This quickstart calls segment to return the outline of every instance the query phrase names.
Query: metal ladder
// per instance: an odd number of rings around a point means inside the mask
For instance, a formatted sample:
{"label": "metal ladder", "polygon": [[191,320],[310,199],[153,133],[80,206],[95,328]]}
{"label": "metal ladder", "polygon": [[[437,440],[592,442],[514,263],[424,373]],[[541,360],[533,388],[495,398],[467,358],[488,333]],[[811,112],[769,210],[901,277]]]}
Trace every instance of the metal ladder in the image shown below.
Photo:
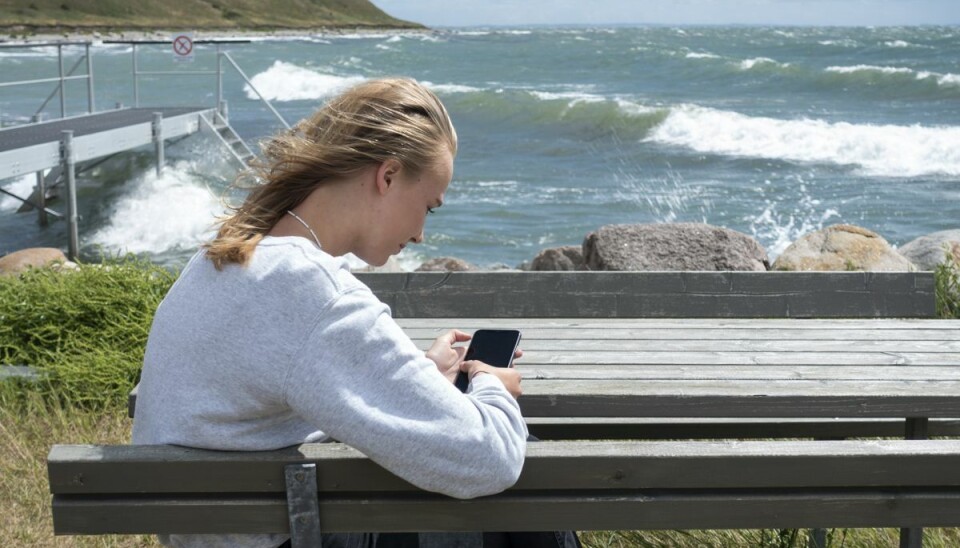
{"label": "metal ladder", "polygon": [[212,120],[203,115],[200,116],[206,133],[213,135],[225,148],[233,159],[245,168],[256,156],[243,140],[239,136],[220,113],[215,113]]}

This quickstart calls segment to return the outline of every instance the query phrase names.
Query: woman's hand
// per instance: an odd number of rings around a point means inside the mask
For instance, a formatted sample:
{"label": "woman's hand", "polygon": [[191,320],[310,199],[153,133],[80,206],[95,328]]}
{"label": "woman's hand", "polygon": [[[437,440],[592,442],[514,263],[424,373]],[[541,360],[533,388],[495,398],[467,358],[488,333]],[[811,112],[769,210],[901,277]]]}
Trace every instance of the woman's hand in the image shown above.
{"label": "woman's hand", "polygon": [[436,364],[439,371],[453,384],[460,369],[459,367],[467,348],[463,346],[453,346],[457,343],[469,341],[472,337],[468,334],[459,330],[453,329],[437,338],[431,346],[426,352],[426,356]]}
{"label": "woman's hand", "polygon": [[460,370],[464,371],[471,380],[476,374],[491,374],[497,376],[501,381],[509,393],[516,399],[522,394],[521,381],[521,374],[514,368],[495,367],[476,360],[465,361],[460,364]]}

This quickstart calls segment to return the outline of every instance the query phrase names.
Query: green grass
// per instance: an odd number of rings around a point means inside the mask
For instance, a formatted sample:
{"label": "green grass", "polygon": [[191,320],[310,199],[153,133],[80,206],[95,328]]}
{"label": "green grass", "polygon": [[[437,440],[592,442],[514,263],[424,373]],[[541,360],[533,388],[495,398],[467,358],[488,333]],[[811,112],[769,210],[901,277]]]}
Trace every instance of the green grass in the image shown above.
{"label": "green grass", "polygon": [[126,396],[137,380],[154,311],[174,281],[175,275],[164,269],[131,256],[92,265],[82,265],[78,270],[58,272],[51,269],[32,269],[18,277],[0,277],[0,364],[32,366],[42,374],[39,381],[10,381],[0,384],[0,400],[17,399],[29,390],[47,399],[90,409],[118,408],[123,406]]}
{"label": "green grass", "polygon": [[20,27],[38,30],[93,29],[109,30],[117,29],[304,29],[328,27],[373,27],[418,28],[422,25],[393,18],[366,0],[87,0],[0,0],[0,27]]}
{"label": "green grass", "polygon": [[948,253],[945,261],[941,262],[934,271],[935,277],[936,309],[937,315],[942,318],[960,319],[960,261],[956,260],[951,253]]}

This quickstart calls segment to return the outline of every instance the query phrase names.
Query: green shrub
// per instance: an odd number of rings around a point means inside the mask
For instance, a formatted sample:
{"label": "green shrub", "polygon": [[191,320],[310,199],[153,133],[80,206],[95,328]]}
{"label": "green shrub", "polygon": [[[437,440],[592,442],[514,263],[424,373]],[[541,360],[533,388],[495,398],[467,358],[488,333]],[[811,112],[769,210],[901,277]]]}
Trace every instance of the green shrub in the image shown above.
{"label": "green shrub", "polygon": [[935,270],[936,313],[943,318],[953,318],[960,319],[960,263],[949,252],[945,261],[940,263]]}
{"label": "green shrub", "polygon": [[76,270],[32,269],[18,276],[0,278],[0,364],[27,365],[35,368],[42,374],[39,381],[2,382],[0,397],[7,400],[18,397],[25,390],[39,391],[46,397],[89,408],[122,407],[129,391],[137,380],[154,311],[176,278],[174,273],[133,256],[105,260],[100,264],[83,264]]}

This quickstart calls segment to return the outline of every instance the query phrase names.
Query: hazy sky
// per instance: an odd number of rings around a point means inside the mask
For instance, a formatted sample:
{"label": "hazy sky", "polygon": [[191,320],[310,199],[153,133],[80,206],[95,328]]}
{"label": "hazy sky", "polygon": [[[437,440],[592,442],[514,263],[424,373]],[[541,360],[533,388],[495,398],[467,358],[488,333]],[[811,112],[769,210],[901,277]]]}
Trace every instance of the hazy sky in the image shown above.
{"label": "hazy sky", "polygon": [[482,26],[487,25],[647,23],[652,24],[769,24],[792,25],[879,25],[960,24],[960,0],[372,0],[374,4],[393,16],[431,26]]}

